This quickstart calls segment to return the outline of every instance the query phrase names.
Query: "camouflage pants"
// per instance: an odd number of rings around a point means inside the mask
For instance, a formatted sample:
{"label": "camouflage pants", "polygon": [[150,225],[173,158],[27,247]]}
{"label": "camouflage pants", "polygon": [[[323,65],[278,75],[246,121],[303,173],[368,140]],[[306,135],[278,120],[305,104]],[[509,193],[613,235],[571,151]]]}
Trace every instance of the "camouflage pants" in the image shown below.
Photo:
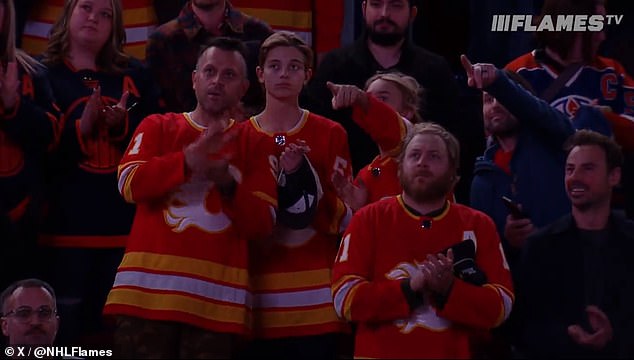
{"label": "camouflage pants", "polygon": [[114,356],[118,358],[139,359],[227,359],[231,358],[234,346],[236,342],[235,335],[231,334],[213,332],[185,324],[174,322],[149,320],[126,316],[118,316],[116,321],[117,325],[114,336]]}

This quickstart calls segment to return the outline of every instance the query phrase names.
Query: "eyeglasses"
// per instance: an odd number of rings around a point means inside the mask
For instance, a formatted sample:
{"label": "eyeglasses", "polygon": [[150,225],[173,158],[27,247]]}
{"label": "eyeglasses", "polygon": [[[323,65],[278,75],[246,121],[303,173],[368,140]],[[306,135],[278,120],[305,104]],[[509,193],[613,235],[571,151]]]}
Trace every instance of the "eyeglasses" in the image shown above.
{"label": "eyeglasses", "polygon": [[39,321],[46,322],[50,321],[57,312],[53,309],[47,306],[43,306],[37,309],[34,309],[30,307],[21,307],[10,311],[3,315],[6,317],[13,316],[16,320],[23,323],[27,323],[35,312]]}

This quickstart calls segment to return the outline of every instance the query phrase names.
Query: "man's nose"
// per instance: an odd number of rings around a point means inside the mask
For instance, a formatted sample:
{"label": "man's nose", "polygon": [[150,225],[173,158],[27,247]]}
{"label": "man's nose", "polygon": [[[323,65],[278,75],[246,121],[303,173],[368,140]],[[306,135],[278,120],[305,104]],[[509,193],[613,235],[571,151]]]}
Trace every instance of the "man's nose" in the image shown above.
{"label": "man's nose", "polygon": [[290,72],[290,70],[288,66],[283,66],[280,71],[280,75],[283,77],[288,77]]}
{"label": "man's nose", "polygon": [[389,17],[390,12],[389,7],[389,3],[388,5],[387,3],[383,5],[381,9],[381,15],[384,17]]}
{"label": "man's nose", "polygon": [[429,163],[429,157],[426,155],[421,155],[418,159],[417,158],[416,165],[420,167],[427,168]]}

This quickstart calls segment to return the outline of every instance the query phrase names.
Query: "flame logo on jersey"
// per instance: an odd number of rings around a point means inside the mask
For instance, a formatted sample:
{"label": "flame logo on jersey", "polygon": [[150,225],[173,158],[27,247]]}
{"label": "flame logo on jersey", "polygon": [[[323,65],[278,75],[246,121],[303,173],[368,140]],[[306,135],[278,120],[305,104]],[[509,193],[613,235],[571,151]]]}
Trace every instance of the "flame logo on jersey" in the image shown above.
{"label": "flame logo on jersey", "polygon": [[190,227],[196,227],[204,231],[211,233],[215,233],[224,231],[231,225],[231,221],[221,210],[219,203],[220,200],[214,198],[211,202],[218,201],[217,207],[218,212],[209,212],[207,205],[207,197],[215,185],[200,178],[199,180],[193,180],[181,186],[172,196],[168,202],[168,207],[164,212],[165,221],[171,227],[174,232],[181,232]]}
{"label": "flame logo on jersey", "polygon": [[581,96],[577,95],[570,95],[565,97],[560,98],[551,103],[551,106],[565,114],[570,118],[573,118],[580,107],[585,105],[588,106],[592,104],[592,100],[586,97]]}
{"label": "flame logo on jersey", "polygon": [[[402,319],[394,321],[394,324],[399,328],[401,333],[407,334],[414,330],[415,328],[420,327],[436,331],[441,331],[447,329],[451,326],[451,322],[437,315],[434,308],[426,302],[426,304],[422,305],[415,309],[408,319]],[[399,280],[407,278],[411,278],[411,274],[417,271],[421,264],[415,261],[414,264],[410,263],[401,263],[385,275],[389,280]]]}

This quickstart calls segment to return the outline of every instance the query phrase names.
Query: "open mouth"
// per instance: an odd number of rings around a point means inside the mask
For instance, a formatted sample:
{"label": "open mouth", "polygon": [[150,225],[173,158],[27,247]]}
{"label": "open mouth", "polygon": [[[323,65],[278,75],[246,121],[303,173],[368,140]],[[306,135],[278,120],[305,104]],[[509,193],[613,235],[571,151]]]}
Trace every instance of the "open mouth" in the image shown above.
{"label": "open mouth", "polygon": [[576,184],[571,186],[570,186],[568,190],[571,196],[575,197],[583,195],[587,190],[587,188],[588,187]]}

